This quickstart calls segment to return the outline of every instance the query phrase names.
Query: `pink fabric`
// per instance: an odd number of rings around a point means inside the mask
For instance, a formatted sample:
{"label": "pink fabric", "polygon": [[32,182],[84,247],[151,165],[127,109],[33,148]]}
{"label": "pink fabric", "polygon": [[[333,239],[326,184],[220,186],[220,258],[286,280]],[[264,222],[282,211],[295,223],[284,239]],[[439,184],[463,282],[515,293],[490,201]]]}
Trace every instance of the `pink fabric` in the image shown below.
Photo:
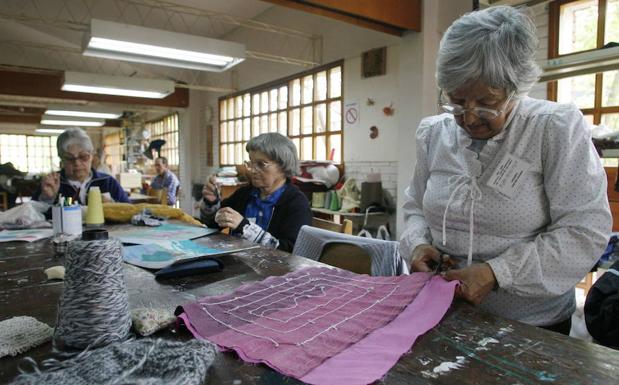
{"label": "pink fabric", "polygon": [[[309,268],[280,277],[270,277],[263,281],[242,286],[230,295],[207,297],[183,307],[185,312],[181,317],[195,337],[208,339],[223,348],[235,350],[242,359],[251,362],[262,362],[287,375],[312,383],[326,383],[338,372],[351,372],[350,361],[358,362],[359,357],[363,358],[365,367],[352,377],[344,376],[332,383],[346,384],[369,383],[382,376],[411,345],[418,336],[432,327],[442,318],[451,301],[455,284],[442,284],[439,276],[429,281],[430,275],[425,273],[394,277],[371,277],[328,268]],[[440,293],[428,294],[436,286]],[[353,353],[347,353],[347,349],[353,349]]]}

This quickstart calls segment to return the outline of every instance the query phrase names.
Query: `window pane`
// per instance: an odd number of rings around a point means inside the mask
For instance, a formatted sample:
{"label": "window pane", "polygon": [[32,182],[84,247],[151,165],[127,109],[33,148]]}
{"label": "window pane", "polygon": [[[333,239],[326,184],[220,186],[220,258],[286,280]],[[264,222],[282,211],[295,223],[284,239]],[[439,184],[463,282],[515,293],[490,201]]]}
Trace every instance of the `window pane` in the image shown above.
{"label": "window pane", "polygon": [[261,113],[264,113],[268,112],[268,106],[269,108],[268,99],[268,93],[269,92],[265,91],[261,93],[261,109]]}
{"label": "window pane", "polygon": [[242,163],[243,155],[243,148],[242,143],[236,143],[235,146],[235,163],[233,164],[240,164]]}
{"label": "window pane", "polygon": [[269,132],[277,132],[277,113],[271,113],[269,116]]}
{"label": "window pane", "polygon": [[326,71],[321,72],[317,73],[316,78],[316,92],[315,94],[316,100],[322,100],[326,99],[327,95],[327,76]]}
{"label": "window pane", "polygon": [[574,102],[580,109],[587,108],[594,108],[595,82],[595,74],[589,74],[580,76],[562,79],[558,80],[557,91],[557,101],[563,103],[567,103]]}
{"label": "window pane", "polygon": [[330,114],[330,120],[329,131],[341,131],[341,101],[337,101],[329,104]]}
{"label": "window pane", "polygon": [[242,128],[242,121],[243,120],[239,119],[235,121],[235,134],[234,141],[239,141],[241,140],[243,135]]}
{"label": "window pane", "polygon": [[297,136],[300,135],[300,111],[298,108],[290,111],[290,124],[291,130],[290,134],[293,136]]}
{"label": "window pane", "polygon": [[[602,107],[615,106],[619,106],[619,69],[614,71],[608,71],[603,73],[603,80],[602,103]],[[617,20],[618,25],[619,24],[619,20]]]}
{"label": "window pane", "polygon": [[220,164],[227,164],[227,145],[223,145],[221,146],[220,147]]}
{"label": "window pane", "polygon": [[312,152],[312,137],[305,137],[301,139],[301,160],[312,160],[313,155]]}
{"label": "window pane", "polygon": [[301,157],[300,152],[300,140],[299,138],[296,138],[292,139],[293,142],[297,151],[297,156],[300,160]]}
{"label": "window pane", "polygon": [[248,115],[249,117],[251,109],[250,98],[250,94],[248,93],[244,95],[243,96],[243,116],[247,117]]}
{"label": "window pane", "polygon": [[318,160],[327,160],[326,138],[327,137],[322,135],[320,136],[316,136],[315,138],[315,142],[314,146],[316,153],[315,159]]}
{"label": "window pane", "polygon": [[270,91],[270,111],[276,111],[278,108],[278,98],[277,93],[278,95],[278,90],[276,89],[274,89]]}
{"label": "window pane", "polygon": [[304,104],[312,102],[313,98],[313,75],[308,75],[303,78],[302,91],[302,101]]}
{"label": "window pane", "polygon": [[250,140],[251,136],[250,127],[250,120],[249,118],[245,118],[243,121],[243,140],[246,141]]}
{"label": "window pane", "polygon": [[254,94],[252,97],[252,114],[258,114],[260,111],[260,95],[258,94]]}
{"label": "window pane", "polygon": [[597,21],[598,13],[597,0],[582,0],[560,5],[559,55],[587,50],[596,48],[597,34]]}
{"label": "window pane", "polygon": [[234,159],[235,154],[234,153],[234,144],[228,144],[228,148],[227,153],[228,157],[227,158],[227,164],[231,164],[229,165],[235,164]]}
{"label": "window pane", "polygon": [[260,118],[260,133],[267,133],[269,128],[268,125],[268,115],[262,115]]}
{"label": "window pane", "polygon": [[309,106],[308,107],[304,107],[302,110],[302,116],[301,133],[304,135],[308,135],[312,133],[312,108],[313,107]]}
{"label": "window pane", "polygon": [[225,101],[221,101],[219,104],[220,114],[220,120],[225,120],[226,118],[226,103]]}
{"label": "window pane", "polygon": [[251,136],[254,137],[259,135],[260,133],[260,126],[259,117],[253,117],[252,120],[252,132]]}
{"label": "window pane", "polygon": [[326,104],[323,103],[316,106],[314,110],[315,113],[314,118],[315,125],[314,130],[315,133],[322,133],[326,132]]}
{"label": "window pane", "polygon": [[227,104],[227,119],[233,119],[234,117],[234,98],[229,98]]}
{"label": "window pane", "polygon": [[619,131],[619,113],[614,113],[612,114],[606,114],[602,115],[601,119],[601,123],[606,126],[617,131]]}
{"label": "window pane", "polygon": [[239,95],[239,96],[236,97],[235,106],[236,108],[235,113],[235,117],[237,118],[242,117],[243,111],[243,97]]}
{"label": "window pane", "polygon": [[330,154],[332,154],[330,161],[331,160],[332,160],[336,163],[341,163],[342,159],[341,148],[342,150],[341,139],[341,135],[337,134],[339,135],[331,135],[329,139],[330,149]]}
{"label": "window pane", "polygon": [[221,123],[220,128],[220,141],[221,143],[229,141],[227,139],[227,123],[223,122],[225,123]]}
{"label": "window pane", "polygon": [[283,135],[287,137],[287,113],[285,112],[280,112],[278,115],[278,132]]}
{"label": "window pane", "polygon": [[301,96],[300,79],[296,79],[290,82],[291,86],[291,105],[293,106],[297,106],[300,104]]}
{"label": "window pane", "polygon": [[230,142],[235,140],[234,137],[234,122],[228,122],[228,128],[227,141]]}
{"label": "window pane", "polygon": [[604,40],[605,44],[612,42],[619,42],[619,0],[608,0],[606,7],[605,32],[605,38]]}
{"label": "window pane", "polygon": [[595,124],[594,123],[594,116],[592,115],[584,115],[585,120],[591,125]]}
{"label": "window pane", "polygon": [[330,70],[329,83],[329,98],[341,97],[341,85],[342,81],[341,76],[341,67],[337,67]]}
{"label": "window pane", "polygon": [[288,87],[284,86],[279,88],[279,99],[278,108],[280,109],[284,109],[287,107],[288,101]]}

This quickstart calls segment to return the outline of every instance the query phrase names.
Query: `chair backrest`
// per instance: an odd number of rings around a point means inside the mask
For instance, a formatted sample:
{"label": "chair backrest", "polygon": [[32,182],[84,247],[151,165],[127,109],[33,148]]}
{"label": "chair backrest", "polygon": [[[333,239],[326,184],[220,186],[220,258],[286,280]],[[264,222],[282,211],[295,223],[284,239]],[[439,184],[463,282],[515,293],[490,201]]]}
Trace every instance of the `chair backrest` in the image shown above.
{"label": "chair backrest", "polygon": [[353,244],[341,243],[336,242],[328,244],[324,247],[319,259],[320,262],[346,270],[359,274],[364,274],[371,275],[372,260],[370,255],[364,250],[358,246]]}
{"label": "chair backrest", "polygon": [[157,203],[164,205],[168,205],[167,196],[167,189],[159,189],[149,188],[148,191],[148,195],[151,196],[159,198]]}
{"label": "chair backrest", "polygon": [[344,219],[341,224],[323,219],[319,218],[313,217],[311,226],[339,233],[348,234],[352,234],[352,221],[348,219]]}

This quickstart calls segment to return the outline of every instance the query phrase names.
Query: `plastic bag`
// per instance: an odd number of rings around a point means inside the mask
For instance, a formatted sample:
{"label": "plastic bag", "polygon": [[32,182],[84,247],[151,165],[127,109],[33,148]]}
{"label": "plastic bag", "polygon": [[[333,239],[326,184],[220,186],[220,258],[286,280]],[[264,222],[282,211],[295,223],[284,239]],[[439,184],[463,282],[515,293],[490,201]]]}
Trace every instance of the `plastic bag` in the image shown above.
{"label": "plastic bag", "polygon": [[338,192],[341,204],[341,207],[339,211],[346,212],[350,212],[354,209],[360,207],[360,200],[361,194],[359,189],[354,178],[349,178],[344,184],[342,188]]}
{"label": "plastic bag", "polygon": [[0,213],[0,224],[13,225],[21,227],[28,227],[45,221],[44,213],[49,209],[50,205],[46,203],[38,201],[30,201]]}

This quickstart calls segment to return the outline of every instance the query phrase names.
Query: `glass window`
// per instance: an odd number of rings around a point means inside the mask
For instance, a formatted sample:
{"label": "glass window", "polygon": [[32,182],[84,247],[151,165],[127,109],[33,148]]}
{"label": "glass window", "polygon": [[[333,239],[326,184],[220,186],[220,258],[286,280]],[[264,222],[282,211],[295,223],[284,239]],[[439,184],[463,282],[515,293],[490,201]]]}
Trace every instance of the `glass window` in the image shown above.
{"label": "glass window", "polygon": [[615,106],[619,106],[619,69],[614,71],[608,71],[603,74],[602,103],[603,107]]}
{"label": "glass window", "polygon": [[244,146],[247,141],[261,133],[278,132],[291,138],[297,148],[300,159],[307,160],[323,160],[332,159],[338,163],[342,161],[341,135],[342,129],[341,115],[342,107],[342,67],[340,62],[329,68],[306,72],[292,79],[288,78],[273,86],[220,99],[220,165],[236,165],[248,158]]}
{"label": "glass window", "polygon": [[[178,113],[174,113],[156,121],[146,123],[145,127],[151,134],[150,140],[161,139],[165,140],[166,142],[161,149],[161,156],[167,158],[169,166],[177,173],[180,171],[179,140]],[[228,104],[228,108],[230,108],[230,104]]]}
{"label": "glass window", "polygon": [[598,0],[580,0],[561,5],[560,9],[559,40],[559,54],[562,55],[596,48],[598,13]]}
{"label": "glass window", "polygon": [[619,42],[619,0],[607,0],[606,6],[605,33],[604,44],[612,42]]}
{"label": "glass window", "polygon": [[557,101],[563,103],[568,103],[572,102],[582,109],[590,108],[594,108],[595,88],[595,74],[589,74],[580,76],[562,79],[558,80],[557,91]]}
{"label": "glass window", "polygon": [[11,162],[15,168],[21,171],[36,174],[45,174],[59,170],[59,159],[57,154],[56,145],[57,136],[42,136],[22,135],[0,134],[0,163],[4,163]]}

